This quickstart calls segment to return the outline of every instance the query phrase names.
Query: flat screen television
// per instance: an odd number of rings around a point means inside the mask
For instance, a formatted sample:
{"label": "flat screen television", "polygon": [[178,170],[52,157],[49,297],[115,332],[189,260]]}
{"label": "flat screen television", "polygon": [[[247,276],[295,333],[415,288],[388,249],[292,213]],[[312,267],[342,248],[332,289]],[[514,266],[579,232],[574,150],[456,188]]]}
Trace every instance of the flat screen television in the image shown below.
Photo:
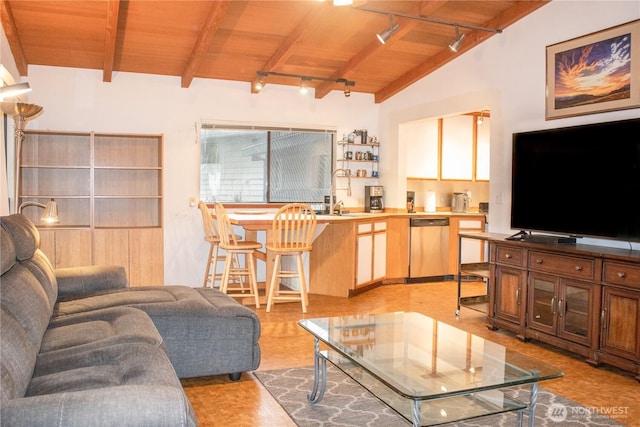
{"label": "flat screen television", "polygon": [[531,236],[533,231],[563,236],[584,237],[640,242],[640,211],[637,207],[640,196],[640,118],[618,121],[517,133],[513,134],[511,228],[527,232]]}

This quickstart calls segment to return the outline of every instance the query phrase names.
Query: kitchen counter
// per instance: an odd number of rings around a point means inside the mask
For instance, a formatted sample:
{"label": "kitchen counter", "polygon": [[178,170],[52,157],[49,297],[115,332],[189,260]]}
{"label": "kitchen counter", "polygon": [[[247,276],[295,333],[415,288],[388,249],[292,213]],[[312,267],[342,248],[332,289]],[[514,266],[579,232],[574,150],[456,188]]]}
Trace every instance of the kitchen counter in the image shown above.
{"label": "kitchen counter", "polygon": [[[381,213],[353,212],[343,215],[317,215],[317,225],[313,243],[313,249],[309,255],[309,291],[316,294],[348,297],[386,283],[403,283],[409,278],[409,243],[410,218],[450,218],[449,237],[448,247],[441,249],[448,252],[448,272],[453,275],[457,272],[458,231],[484,231],[485,214],[477,212],[457,213],[448,211],[428,213],[424,212],[409,213],[399,211]],[[267,231],[267,240],[276,209],[249,210],[229,208],[229,216],[232,222],[244,228],[250,238],[254,237],[256,231]],[[261,259],[267,262],[267,272],[272,261],[266,252]],[[369,279],[361,278],[370,274]]]}

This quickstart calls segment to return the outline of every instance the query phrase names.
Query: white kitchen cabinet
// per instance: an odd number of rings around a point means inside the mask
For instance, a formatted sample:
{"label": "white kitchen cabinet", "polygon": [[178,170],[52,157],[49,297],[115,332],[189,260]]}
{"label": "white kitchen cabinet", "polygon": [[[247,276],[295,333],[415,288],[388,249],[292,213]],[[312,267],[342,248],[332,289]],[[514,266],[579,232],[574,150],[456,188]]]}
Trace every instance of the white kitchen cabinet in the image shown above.
{"label": "white kitchen cabinet", "polygon": [[443,119],[442,130],[442,179],[458,179],[471,180],[473,171],[473,138],[474,118],[471,114],[461,116],[447,117]]}
{"label": "white kitchen cabinet", "polygon": [[439,119],[427,119],[408,123],[401,124],[399,128],[399,139],[409,147],[407,159],[406,174],[410,177],[433,179],[437,179],[439,175],[438,163],[439,155]]}
{"label": "white kitchen cabinet", "polygon": [[357,252],[356,267],[356,288],[376,281],[380,281],[386,277],[386,221],[377,221],[375,222],[366,222],[357,224]]}
{"label": "white kitchen cabinet", "polygon": [[470,114],[455,116],[420,120],[400,124],[399,129],[399,143],[407,147],[406,166],[407,177],[422,179],[489,181],[490,149],[490,117],[484,115],[482,125],[478,125],[476,121],[477,115]]}
{"label": "white kitchen cabinet", "polygon": [[490,177],[490,117],[484,117],[482,125],[477,126],[477,138],[475,178],[478,181],[489,181]]}

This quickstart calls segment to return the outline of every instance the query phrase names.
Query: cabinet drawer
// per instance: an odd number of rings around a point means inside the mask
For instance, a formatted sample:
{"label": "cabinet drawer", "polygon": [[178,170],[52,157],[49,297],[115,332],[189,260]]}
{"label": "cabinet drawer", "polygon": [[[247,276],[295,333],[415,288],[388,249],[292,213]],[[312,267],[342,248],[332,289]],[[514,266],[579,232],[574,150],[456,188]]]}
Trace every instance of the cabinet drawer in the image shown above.
{"label": "cabinet drawer", "polygon": [[603,281],[607,283],[620,285],[631,286],[636,288],[640,288],[640,265],[635,265],[609,261],[604,261],[603,266]]}
{"label": "cabinet drawer", "polygon": [[554,273],[582,279],[595,280],[596,260],[592,258],[584,258],[532,251],[529,255],[529,269],[538,271]]}
{"label": "cabinet drawer", "polygon": [[496,263],[523,267],[524,251],[521,249],[503,246],[496,246]]}

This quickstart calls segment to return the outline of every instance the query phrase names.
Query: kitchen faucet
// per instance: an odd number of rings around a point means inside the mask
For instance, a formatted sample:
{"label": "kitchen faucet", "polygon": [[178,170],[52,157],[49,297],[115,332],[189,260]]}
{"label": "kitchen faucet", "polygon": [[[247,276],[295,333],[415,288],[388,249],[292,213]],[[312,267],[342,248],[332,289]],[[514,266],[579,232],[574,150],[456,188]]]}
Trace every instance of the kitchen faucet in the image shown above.
{"label": "kitchen faucet", "polygon": [[331,178],[331,183],[329,207],[329,214],[332,215],[334,207],[334,197],[338,189],[336,187],[336,176],[338,172],[343,172],[345,176],[347,176],[348,180],[348,184],[346,189],[347,193],[347,196],[351,197],[351,184],[350,175],[348,171],[340,168],[333,171]]}

